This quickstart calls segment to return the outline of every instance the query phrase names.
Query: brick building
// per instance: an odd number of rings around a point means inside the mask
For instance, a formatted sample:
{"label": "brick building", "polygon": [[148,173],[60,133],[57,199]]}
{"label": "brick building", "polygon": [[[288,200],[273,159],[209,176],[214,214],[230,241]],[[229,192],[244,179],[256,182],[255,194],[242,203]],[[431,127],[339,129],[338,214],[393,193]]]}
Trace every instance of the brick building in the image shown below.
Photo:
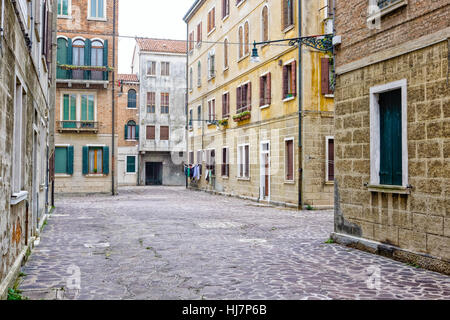
{"label": "brick building", "polygon": [[49,208],[52,202],[51,189],[51,160],[53,156],[53,124],[55,97],[55,64],[56,50],[54,50],[56,21],[56,1],[27,0],[5,0],[0,2],[0,299],[6,298],[8,290],[13,284],[20,270],[20,266],[33,246],[46,219]]}
{"label": "brick building", "polygon": [[341,43],[336,50],[336,72],[337,78],[335,98],[336,105],[335,126],[336,135],[335,228],[334,236],[337,240],[439,271],[450,273],[450,98],[449,73],[450,3],[446,0],[429,1],[421,0],[351,0],[347,1],[335,1],[335,34],[341,37]]}
{"label": "brick building", "polygon": [[118,79],[119,83],[118,104],[117,110],[118,114],[117,120],[118,126],[117,130],[118,136],[118,182],[119,186],[130,185],[138,185],[138,159],[139,137],[139,103],[140,88],[138,76],[134,74],[119,74]]}
{"label": "brick building", "polygon": [[115,192],[117,185],[117,139],[115,107],[117,106],[117,91],[114,95],[115,84],[112,79],[117,79],[116,64],[118,53],[118,39],[113,35],[118,33],[118,0],[58,0],[58,26],[57,43],[58,47],[57,60],[58,64],[57,73],[56,108],[55,161],[56,191],[65,193],[106,192]]}
{"label": "brick building", "polygon": [[188,54],[188,106],[189,124],[188,140],[189,162],[193,165],[202,164],[202,178],[190,180],[190,187],[265,202],[296,207],[329,208],[333,206],[333,155],[327,151],[333,151],[333,96],[330,75],[331,61],[327,55],[308,46],[291,46],[287,42],[258,47],[261,62],[251,63],[251,42],[277,40],[330,33],[332,21],[326,1],[248,0],[237,1],[197,0],[184,17],[187,27],[189,45]]}

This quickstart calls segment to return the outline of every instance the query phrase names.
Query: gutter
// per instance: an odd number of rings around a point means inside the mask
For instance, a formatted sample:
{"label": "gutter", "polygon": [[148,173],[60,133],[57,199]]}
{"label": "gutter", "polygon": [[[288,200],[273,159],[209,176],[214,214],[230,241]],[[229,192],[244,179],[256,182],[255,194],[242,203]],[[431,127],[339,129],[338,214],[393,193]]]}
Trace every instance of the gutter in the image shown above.
{"label": "gutter", "polygon": [[[114,168],[115,160],[115,70],[113,70],[112,75],[112,144],[111,157],[112,161],[111,166],[111,172],[112,186],[111,188],[113,197],[115,194],[115,177],[114,179],[115,171],[115,166]],[[116,0],[114,0],[113,3],[113,50],[112,55],[113,53],[112,62],[113,68],[115,68],[115,53],[116,47],[115,49],[116,29]]]}
{"label": "gutter", "polygon": [[[303,191],[303,140],[302,132],[303,110],[303,101],[302,90],[303,86],[302,82],[303,78],[302,57],[302,45],[300,42],[298,49],[298,70],[299,74],[298,79],[298,99],[299,133],[298,131],[299,139],[298,137],[299,162],[298,181],[299,179],[298,202],[298,206],[303,210],[303,199],[302,195]],[[298,37],[302,37],[302,0],[298,0]]]}

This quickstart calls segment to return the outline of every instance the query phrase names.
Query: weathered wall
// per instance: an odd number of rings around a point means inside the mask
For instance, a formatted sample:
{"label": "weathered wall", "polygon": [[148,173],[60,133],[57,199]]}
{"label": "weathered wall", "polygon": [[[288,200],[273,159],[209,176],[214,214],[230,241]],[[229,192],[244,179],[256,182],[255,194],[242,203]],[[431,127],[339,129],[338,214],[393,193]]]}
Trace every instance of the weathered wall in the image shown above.
{"label": "weathered wall", "polygon": [[[182,164],[176,164],[172,159],[172,153],[166,152],[148,152],[144,155],[140,155],[139,160],[139,166],[140,170],[139,175],[140,181],[140,185],[145,185],[145,176],[146,172],[145,163],[148,162],[158,162],[162,163],[163,170],[162,175],[162,184],[166,186],[181,186],[185,185],[185,178]],[[176,155],[179,152],[175,152]]]}

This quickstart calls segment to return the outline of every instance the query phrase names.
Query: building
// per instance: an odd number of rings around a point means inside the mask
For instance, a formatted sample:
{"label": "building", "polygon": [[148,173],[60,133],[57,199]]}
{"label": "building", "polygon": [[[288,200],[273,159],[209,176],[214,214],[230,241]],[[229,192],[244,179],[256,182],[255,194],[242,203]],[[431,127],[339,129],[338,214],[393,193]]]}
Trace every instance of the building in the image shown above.
{"label": "building", "polygon": [[117,134],[115,129],[117,97],[114,80],[117,79],[116,63],[118,55],[118,41],[116,35],[118,31],[118,0],[59,0],[58,5],[58,29],[57,42],[58,46],[57,67],[55,157],[56,192],[67,193],[116,193],[117,185]]}
{"label": "building", "polygon": [[54,63],[56,55],[54,48],[56,20],[56,1],[21,0],[15,1],[5,0],[0,2],[0,155],[0,299],[7,298],[8,288],[12,286],[20,270],[20,266],[33,246],[46,219],[52,202],[50,168],[53,155],[53,129],[55,77],[56,68]]}
{"label": "building", "polygon": [[127,120],[118,125],[123,127],[127,126],[128,140],[133,140],[134,136],[139,137],[139,160],[137,170],[139,174],[138,185],[185,185],[183,166],[186,149],[185,129],[186,123],[186,42],[178,40],[148,39],[137,39],[132,65],[132,71],[137,73],[140,86],[140,92],[138,96],[139,112],[139,122],[134,128]]}
{"label": "building", "polygon": [[[336,180],[335,239],[401,260],[438,271],[450,273],[450,106],[450,89],[448,81],[448,67],[450,27],[449,22],[450,4],[447,0],[427,1],[385,0],[370,1],[336,1],[335,15],[336,39],[342,42],[336,49],[336,116],[335,120],[336,142]],[[367,12],[367,18],[360,12]]]}
{"label": "building", "polygon": [[139,123],[139,102],[140,89],[139,80],[136,74],[119,74],[118,78],[120,90],[118,94],[118,116],[117,121],[119,125],[117,130],[118,134],[118,182],[119,186],[134,186],[138,185],[138,175]]}
{"label": "building", "polygon": [[193,165],[202,164],[202,179],[190,179],[190,187],[254,200],[295,207],[329,208],[333,206],[333,125],[332,62],[329,56],[309,46],[292,46],[287,42],[257,46],[261,62],[252,64],[250,57],[253,42],[287,39],[332,33],[332,21],[326,1],[252,0],[196,0],[183,19],[187,23],[188,45],[188,112],[189,116],[188,137],[189,162]]}

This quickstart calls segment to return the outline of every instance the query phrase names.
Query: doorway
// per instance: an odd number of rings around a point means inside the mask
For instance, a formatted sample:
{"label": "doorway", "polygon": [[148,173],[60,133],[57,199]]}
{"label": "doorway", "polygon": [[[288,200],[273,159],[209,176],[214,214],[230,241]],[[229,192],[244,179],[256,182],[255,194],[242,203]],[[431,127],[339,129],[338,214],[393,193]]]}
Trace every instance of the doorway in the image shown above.
{"label": "doorway", "polygon": [[148,185],[162,185],[162,180],[163,164],[160,162],[146,162],[145,169],[145,184]]}
{"label": "doorway", "polygon": [[261,146],[260,177],[260,200],[270,200],[270,142],[266,141],[262,141]]}

